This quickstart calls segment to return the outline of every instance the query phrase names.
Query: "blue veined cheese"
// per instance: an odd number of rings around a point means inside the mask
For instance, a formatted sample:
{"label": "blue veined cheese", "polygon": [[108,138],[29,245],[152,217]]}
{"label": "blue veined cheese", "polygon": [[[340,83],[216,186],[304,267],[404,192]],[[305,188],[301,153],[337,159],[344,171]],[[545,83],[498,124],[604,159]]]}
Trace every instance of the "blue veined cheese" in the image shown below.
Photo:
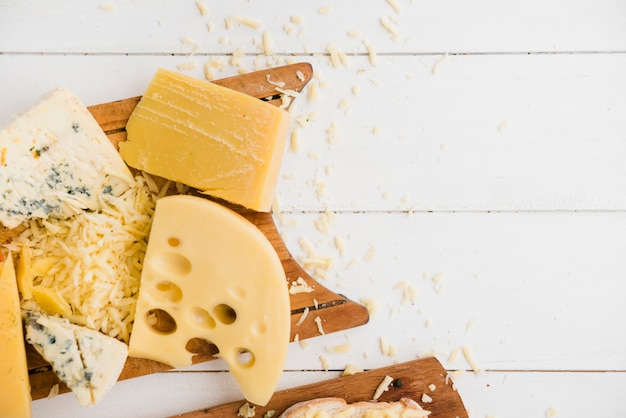
{"label": "blue veined cheese", "polygon": [[0,131],[0,221],[6,228],[13,228],[28,219],[53,217],[67,218],[83,210],[100,210],[102,198],[118,196],[128,189],[133,179],[130,171],[87,108],[67,89],[55,89],[44,96],[30,109],[18,116]]}
{"label": "blue veined cheese", "polygon": [[128,353],[126,344],[93,330],[70,323],[68,319],[51,316],[27,310],[24,314],[26,340],[50,363],[54,372],[73,392],[81,405],[90,406],[99,402],[111,389],[119,377],[125,363]]}

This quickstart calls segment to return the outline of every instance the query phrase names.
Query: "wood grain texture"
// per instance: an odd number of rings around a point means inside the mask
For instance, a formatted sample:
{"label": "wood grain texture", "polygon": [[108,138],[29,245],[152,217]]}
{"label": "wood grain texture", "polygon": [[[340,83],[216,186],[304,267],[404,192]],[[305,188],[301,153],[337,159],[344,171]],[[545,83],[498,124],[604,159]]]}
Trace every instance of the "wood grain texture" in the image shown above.
{"label": "wood grain texture", "polygon": [[[367,371],[350,376],[342,377],[276,392],[267,406],[255,406],[256,416],[262,417],[267,411],[275,411],[275,417],[295,403],[323,397],[337,397],[345,399],[347,403],[371,400],[378,387],[386,376],[393,377],[394,383],[380,396],[379,401],[397,401],[406,396],[421,404],[423,408],[431,412],[429,418],[446,418],[450,417],[467,418],[468,414],[451,378],[435,357],[430,357]],[[190,412],[176,416],[187,418],[214,417],[236,417],[238,409],[245,401],[241,400],[214,407]],[[423,393],[432,398],[432,402],[422,402]],[[435,390],[429,389],[429,385],[435,385]]]}
{"label": "wood grain texture", "polygon": [[[315,310],[322,320],[323,332],[330,333],[363,325],[369,321],[369,315],[365,307],[324,287],[308,274],[291,255],[287,249],[274,223],[272,213],[263,213],[250,210],[218,200],[222,204],[239,213],[261,230],[273,246],[283,266],[288,283],[301,277],[313,290],[309,293],[301,293],[290,295],[292,320],[290,341],[301,340],[321,335],[320,330],[312,320],[299,326],[295,325],[305,310]],[[283,104],[275,88],[268,80],[285,82],[285,89],[301,91],[312,77],[313,69],[309,63],[299,63],[227,78],[215,81],[216,84],[246,93],[277,106]],[[125,126],[130,115],[141,97],[134,97],[128,99],[92,106],[88,108],[96,120],[115,145],[126,138]],[[58,380],[46,362],[30,347],[28,353],[32,398],[38,399],[48,396],[53,385],[57,384]],[[155,361],[129,357],[120,377],[121,380],[167,370],[172,367]],[[199,347],[193,358],[194,364],[216,359],[215,346]],[[61,384],[59,389],[60,393],[67,392],[68,388]],[[195,195],[207,197],[199,193]]]}

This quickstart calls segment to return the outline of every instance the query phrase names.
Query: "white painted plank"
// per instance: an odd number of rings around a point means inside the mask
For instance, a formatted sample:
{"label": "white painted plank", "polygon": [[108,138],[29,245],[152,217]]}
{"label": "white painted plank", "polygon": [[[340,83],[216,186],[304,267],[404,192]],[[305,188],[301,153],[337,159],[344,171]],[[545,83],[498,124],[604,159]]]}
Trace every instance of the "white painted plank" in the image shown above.
{"label": "white painted plank", "polygon": [[[472,373],[467,373],[454,379],[457,388],[471,417],[543,418],[552,409],[558,414],[554,417],[583,418],[593,416],[612,417],[619,416],[626,408],[626,402],[621,389],[626,386],[626,372],[603,373],[599,372],[577,373],[542,372],[486,372],[477,376]],[[118,383],[101,403],[88,409],[81,407],[70,394],[61,395],[53,399],[34,401],[34,418],[87,417],[92,418],[118,416],[129,418],[149,418],[173,415],[241,399],[238,389],[229,374],[209,372],[176,373],[157,374]],[[287,388],[323,381],[337,376],[338,372],[285,372],[279,388]]]}
{"label": "white painted plank", "polygon": [[[322,210],[327,206],[335,210],[622,210],[626,208],[626,147],[626,77],[626,54],[561,54],[541,55],[449,56],[440,64],[441,56],[397,56],[381,58],[379,66],[373,68],[365,58],[353,58],[349,68],[333,68],[326,57],[294,57],[296,61],[310,59],[319,76],[308,88],[321,85],[319,99],[311,101],[306,94],[294,101],[292,113],[299,134],[299,152],[286,152],[279,189],[280,200],[285,210]],[[165,56],[78,56],[2,55],[0,87],[5,99],[0,102],[0,120],[4,121],[53,87],[64,86],[73,90],[88,105],[141,94],[158,66],[174,69],[188,58]],[[194,57],[199,67],[187,73],[201,78],[206,57]],[[251,71],[268,63],[249,57],[243,66]],[[313,119],[301,128],[295,121],[304,115]],[[229,66],[218,77],[236,75],[236,68]],[[335,138],[327,132],[336,128]],[[321,197],[315,190],[326,191]],[[345,98],[347,107],[339,106]]]}
{"label": "white painted plank", "polygon": [[[185,53],[190,51],[189,45],[181,44],[181,38],[188,37],[198,43],[200,52],[227,53],[240,46],[250,53],[258,53],[258,46],[264,32],[270,33],[275,53],[324,53],[330,43],[349,53],[365,52],[364,39],[383,52],[445,52],[610,51],[626,49],[626,16],[624,3],[618,0],[600,0],[592,2],[581,0],[536,0],[520,2],[513,0],[485,0],[469,2],[460,0],[429,1],[423,0],[395,2],[400,6],[399,14],[384,0],[371,2],[365,7],[357,0],[328,3],[320,0],[298,3],[288,1],[254,2],[242,0],[223,2],[204,1],[208,9],[206,17],[201,15],[194,1],[175,2],[166,0],[139,2],[125,0],[44,2],[3,0],[0,4],[0,52],[58,52],[123,53],[150,52]],[[257,29],[238,23],[226,30],[225,19],[234,16],[245,17],[259,22],[262,26]],[[384,28],[381,19],[388,20],[396,36]],[[353,38],[347,34],[352,30],[360,32],[361,38]],[[292,23],[291,16],[302,17],[302,23]]]}
{"label": "white painted plank", "polygon": [[[379,367],[389,361],[406,361],[422,355],[434,353],[443,357],[447,368],[470,367],[462,355],[453,354],[458,347],[469,346],[480,369],[495,370],[626,370],[626,334],[614,331],[624,328],[623,277],[626,268],[623,251],[626,246],[626,213],[548,213],[416,213],[412,215],[385,213],[339,213],[331,217],[329,233],[321,233],[313,223],[322,217],[313,214],[292,216],[300,221],[296,227],[283,228],[285,241],[296,259],[306,254],[299,244],[303,238],[315,248],[315,255],[332,258],[334,265],[318,274],[312,271],[322,284],[355,300],[371,299],[379,302],[380,308],[365,326],[308,340],[306,349],[293,345],[286,366],[291,369],[321,366],[319,355],[326,356],[331,368],[342,369],[348,362],[368,367]],[[327,348],[351,342],[353,347],[349,354],[333,355]],[[381,336],[395,347],[395,354],[385,356],[380,347]],[[341,256],[335,244],[337,235],[345,242],[345,255]],[[308,320],[314,320],[317,312],[311,311]],[[371,249],[375,250],[373,258],[367,261]]]}

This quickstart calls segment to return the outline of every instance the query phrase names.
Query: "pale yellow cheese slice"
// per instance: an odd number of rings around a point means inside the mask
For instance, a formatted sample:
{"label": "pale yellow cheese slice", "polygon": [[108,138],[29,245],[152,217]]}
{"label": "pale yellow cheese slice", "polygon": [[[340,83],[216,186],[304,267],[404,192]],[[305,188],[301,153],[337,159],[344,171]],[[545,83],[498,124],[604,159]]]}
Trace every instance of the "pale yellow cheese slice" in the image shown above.
{"label": "pale yellow cheese slice", "polygon": [[1,271],[0,276],[0,389],[0,416],[7,418],[25,418],[31,416],[31,398],[25,347],[15,269],[10,253],[3,266],[0,266]]}
{"label": "pale yellow cheese slice", "polygon": [[212,196],[259,211],[269,211],[272,201],[286,142],[288,126],[288,112],[245,94],[202,80],[161,69],[155,75],[127,123],[128,140],[120,144],[120,153],[127,164],[137,169],[197,188]]}
{"label": "pale yellow cheese slice", "polygon": [[[144,263],[134,324],[130,340],[129,355],[155,360],[176,367],[191,365],[193,354],[188,348],[189,341],[200,339],[216,346],[247,400],[258,405],[265,405],[270,399],[282,372],[290,337],[290,310],[288,289],[282,264],[268,239],[250,222],[232,210],[204,198],[186,195],[165,197],[157,201],[153,223]],[[168,317],[176,324],[164,329],[155,320],[164,316]]]}

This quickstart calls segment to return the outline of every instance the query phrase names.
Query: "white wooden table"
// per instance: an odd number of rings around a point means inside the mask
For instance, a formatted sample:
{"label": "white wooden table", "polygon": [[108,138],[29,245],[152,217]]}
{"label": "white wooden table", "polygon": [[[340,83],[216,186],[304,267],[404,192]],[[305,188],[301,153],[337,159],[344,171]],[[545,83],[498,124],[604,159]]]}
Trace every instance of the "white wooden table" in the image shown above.
{"label": "white wooden table", "polygon": [[[0,0],[0,124],[35,102],[40,95],[56,86],[69,88],[88,105],[140,95],[159,66],[201,77],[221,78],[260,68],[301,61],[312,62],[317,77],[291,107],[296,138],[286,153],[278,191],[281,212],[276,219],[293,256],[305,255],[302,239],[313,245],[317,254],[334,258],[333,268],[313,273],[324,285],[357,301],[372,299],[380,305],[367,326],[309,339],[307,347],[291,346],[280,389],[336,377],[348,362],[372,369],[434,353],[448,370],[466,370],[456,377],[457,387],[472,417],[614,417],[626,415],[626,253],[626,2],[619,0],[505,0],[285,1],[205,1],[205,16],[193,0],[21,1]],[[120,382],[102,403],[86,411],[70,394],[33,402],[36,417],[162,417],[242,398],[220,360],[180,370]],[[330,354],[327,348],[350,341],[354,347],[348,354]],[[476,374],[459,348],[469,348],[480,371]],[[380,351],[381,336],[395,348],[389,356]],[[330,54],[334,47],[347,61],[333,64]],[[402,300],[406,288],[416,290],[416,300]],[[318,220],[331,222],[329,232],[315,226]],[[319,356],[326,356],[331,369],[324,371]],[[342,255],[335,242],[337,235],[346,245]]]}

